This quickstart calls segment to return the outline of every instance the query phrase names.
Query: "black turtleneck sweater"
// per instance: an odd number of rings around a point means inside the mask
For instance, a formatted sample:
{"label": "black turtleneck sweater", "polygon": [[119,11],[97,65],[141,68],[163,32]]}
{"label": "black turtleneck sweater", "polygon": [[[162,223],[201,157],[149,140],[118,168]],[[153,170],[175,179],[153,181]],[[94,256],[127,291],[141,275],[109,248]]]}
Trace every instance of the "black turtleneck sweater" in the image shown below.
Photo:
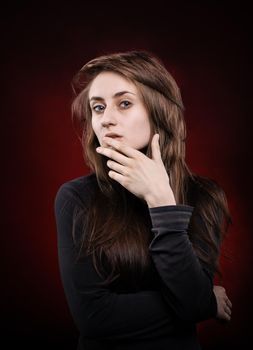
{"label": "black turtleneck sweater", "polygon": [[149,251],[153,262],[148,279],[145,284],[145,288],[136,292],[122,290],[120,286],[112,288],[99,286],[102,279],[97,273],[94,267],[90,255],[77,260],[77,248],[72,234],[74,230],[80,233],[82,229],[76,223],[73,227],[74,212],[87,204],[93,189],[98,184],[94,173],[67,182],[60,186],[55,198],[55,214],[57,230],[59,264],[61,277],[66,298],[74,321],[80,333],[79,341],[77,346],[77,350],[97,350],[101,349],[120,350],[162,350],[201,349],[197,338],[196,323],[216,316],[217,310],[216,298],[213,292],[213,277],[201,263],[194,251],[187,232],[194,207],[187,205],[172,205],[147,208],[152,224],[153,237],[149,246]]}

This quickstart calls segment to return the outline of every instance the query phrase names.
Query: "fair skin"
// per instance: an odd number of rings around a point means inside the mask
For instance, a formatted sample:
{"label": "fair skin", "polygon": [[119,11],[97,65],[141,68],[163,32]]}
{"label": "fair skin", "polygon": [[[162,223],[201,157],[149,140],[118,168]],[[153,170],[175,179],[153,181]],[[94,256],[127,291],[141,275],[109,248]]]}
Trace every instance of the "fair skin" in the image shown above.
{"label": "fair skin", "polygon": [[[146,201],[149,208],[168,205],[176,205],[175,197],[170,185],[170,180],[162,160],[160,151],[158,134],[153,135],[151,143],[152,155],[151,159],[140,151],[149,144],[151,133],[151,129],[147,111],[135,84],[116,73],[107,71],[101,73],[92,81],[89,92],[90,107],[92,111],[92,127],[101,146],[97,148],[97,152],[103,156],[110,158],[107,162],[109,170],[108,174],[111,178],[119,183],[129,191],[139,198]],[[229,321],[231,317],[231,311],[232,305],[226,294],[225,289],[220,286],[214,286],[213,289],[217,302],[217,318]],[[111,132],[121,136],[116,138],[110,137],[105,137],[105,134]]]}
{"label": "fair skin", "polygon": [[[138,197],[145,200],[149,207],[153,207],[165,205],[175,205],[176,203],[173,192],[170,186],[169,177],[162,162],[158,140],[158,134],[154,135],[152,141],[152,151],[153,155],[151,159],[146,156],[139,150],[148,144],[150,137],[151,129],[147,111],[143,103],[135,85],[118,74],[111,72],[102,72],[92,82],[89,92],[90,106],[92,110],[92,127],[102,147],[97,151],[111,159],[106,163],[110,169],[109,176],[118,182],[128,190]],[[103,137],[107,132],[115,132],[123,137],[119,139],[114,139],[110,137]],[[129,92],[116,97],[115,94],[126,91]]]}
{"label": "fair skin", "polygon": [[216,284],[213,288],[214,293],[216,297],[217,305],[217,313],[216,317],[219,319],[229,321],[231,320],[232,308],[232,304],[226,294],[225,288],[221,286],[216,286]]}
{"label": "fair skin", "polygon": [[151,130],[147,110],[142,102],[136,87],[132,82],[128,81],[119,75],[111,72],[102,72],[92,82],[89,92],[89,98],[92,111],[92,126],[100,144],[101,145],[107,145],[103,137],[107,132],[114,132],[123,136],[119,141],[135,149],[140,150],[148,144],[151,134]]}

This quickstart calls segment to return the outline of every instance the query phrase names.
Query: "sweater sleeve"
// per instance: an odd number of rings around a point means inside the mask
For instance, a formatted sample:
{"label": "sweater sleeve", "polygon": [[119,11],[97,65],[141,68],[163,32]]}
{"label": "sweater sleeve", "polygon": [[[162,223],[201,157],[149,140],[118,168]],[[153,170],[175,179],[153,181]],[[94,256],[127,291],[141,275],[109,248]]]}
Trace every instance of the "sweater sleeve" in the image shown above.
{"label": "sweater sleeve", "polygon": [[190,219],[194,208],[188,205],[173,205],[169,206],[165,206],[149,208],[154,236],[150,244],[149,249],[157,270],[162,280],[162,293],[169,306],[173,309],[178,318],[183,321],[197,322],[211,318],[216,316],[217,310],[217,304],[215,295],[213,291],[213,284],[212,277],[202,265],[194,251],[187,232]]}
{"label": "sweater sleeve", "polygon": [[[140,340],[152,338],[154,336],[168,336],[173,330],[173,313],[168,306],[160,291],[152,290],[139,291],[134,293],[130,293],[120,294],[110,291],[108,287],[98,285],[102,281],[101,277],[97,274],[90,257],[85,257],[76,262],[76,249],[72,237],[73,215],[74,210],[79,203],[75,194],[66,186],[62,185],[58,191],[55,198],[55,215],[57,231],[58,254],[60,273],[63,286],[69,308],[75,323],[81,334],[88,338],[111,340],[131,338]],[[81,230],[78,225],[75,230]]]}

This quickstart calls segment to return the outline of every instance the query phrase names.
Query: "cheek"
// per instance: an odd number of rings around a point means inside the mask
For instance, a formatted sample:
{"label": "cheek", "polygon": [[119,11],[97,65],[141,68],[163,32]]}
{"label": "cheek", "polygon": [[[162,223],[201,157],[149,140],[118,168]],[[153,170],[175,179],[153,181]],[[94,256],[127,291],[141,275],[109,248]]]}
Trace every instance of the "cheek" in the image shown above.
{"label": "cheek", "polygon": [[93,117],[91,120],[91,124],[93,131],[95,128],[95,123]]}
{"label": "cheek", "polygon": [[96,135],[97,136],[98,136],[97,133],[98,133],[98,129],[96,121],[93,119],[91,121],[91,125],[93,130]]}
{"label": "cheek", "polygon": [[136,132],[138,132],[145,137],[149,137],[151,129],[150,124],[148,117],[149,116],[145,116],[147,117],[141,118],[136,122],[135,128]]}
{"label": "cheek", "polygon": [[98,142],[102,147],[103,143],[102,139],[101,126],[100,124],[96,119],[91,121],[93,122],[91,123],[93,131],[97,139]]}
{"label": "cheek", "polygon": [[[131,124],[131,127],[127,130],[129,130],[129,136],[132,142],[138,146],[139,148],[139,146],[143,147],[144,144],[148,143],[150,138],[151,130],[150,124],[148,116],[146,116],[146,112],[142,118],[140,118],[140,114],[135,116],[135,118]],[[143,114],[143,111],[139,112]]]}

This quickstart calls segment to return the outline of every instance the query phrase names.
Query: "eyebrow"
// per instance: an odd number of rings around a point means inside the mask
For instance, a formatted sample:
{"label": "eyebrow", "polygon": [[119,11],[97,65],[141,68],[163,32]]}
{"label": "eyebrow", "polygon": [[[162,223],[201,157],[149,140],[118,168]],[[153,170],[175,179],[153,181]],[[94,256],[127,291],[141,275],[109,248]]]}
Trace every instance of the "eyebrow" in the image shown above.
{"label": "eyebrow", "polygon": [[[129,93],[135,95],[134,93],[127,91],[122,91],[115,93],[113,96],[113,98],[115,98],[123,95],[127,93]],[[92,100],[103,101],[104,101],[104,98],[97,96],[92,96],[89,101],[91,102]]]}

